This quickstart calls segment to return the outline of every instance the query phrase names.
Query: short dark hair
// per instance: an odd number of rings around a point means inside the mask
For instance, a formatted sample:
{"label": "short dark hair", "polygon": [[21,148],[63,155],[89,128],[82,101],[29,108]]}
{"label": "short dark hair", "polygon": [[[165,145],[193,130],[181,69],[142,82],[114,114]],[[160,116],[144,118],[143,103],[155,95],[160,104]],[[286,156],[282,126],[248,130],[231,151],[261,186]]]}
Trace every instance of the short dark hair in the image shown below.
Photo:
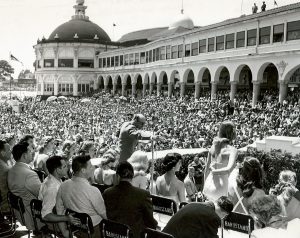
{"label": "short dark hair", "polygon": [[28,151],[28,146],[30,145],[26,142],[21,142],[23,143],[19,143],[14,146],[12,150],[12,154],[14,159],[16,160],[14,161],[19,161],[21,159],[22,155]]}
{"label": "short dark hair", "polygon": [[229,198],[225,196],[220,196],[222,197],[218,198],[217,203],[220,208],[228,213],[231,213],[233,209],[234,206],[232,202]]}
{"label": "short dark hair", "polygon": [[54,169],[60,168],[62,164],[61,165],[61,160],[63,160],[63,157],[59,156],[51,156],[51,157],[47,159],[46,164],[47,170],[48,170],[50,174],[54,174],[52,173],[56,170]]}
{"label": "short dark hair", "polygon": [[24,135],[20,140],[19,143],[26,142],[30,139],[34,139],[34,136],[29,134],[26,134],[28,135]]}
{"label": "short dark hair", "polygon": [[129,162],[125,161],[123,161],[119,163],[118,164],[116,168],[116,174],[119,175],[121,179],[132,179],[134,175],[134,171],[132,166]]}
{"label": "short dark hair", "polygon": [[7,142],[4,140],[0,140],[0,151],[4,150],[5,147],[4,146]]}
{"label": "short dark hair", "polygon": [[72,169],[74,173],[79,173],[82,168],[86,168],[87,166],[87,162],[92,158],[88,155],[81,155],[74,157],[74,158],[72,162]]}

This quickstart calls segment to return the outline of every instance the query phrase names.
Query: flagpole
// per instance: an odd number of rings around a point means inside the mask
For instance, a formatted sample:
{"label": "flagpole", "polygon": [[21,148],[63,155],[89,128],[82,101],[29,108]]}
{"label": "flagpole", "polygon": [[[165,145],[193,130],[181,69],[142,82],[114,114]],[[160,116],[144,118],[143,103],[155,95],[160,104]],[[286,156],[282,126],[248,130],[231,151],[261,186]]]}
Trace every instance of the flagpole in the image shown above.
{"label": "flagpole", "polygon": [[241,2],[241,16],[243,13],[243,0]]}

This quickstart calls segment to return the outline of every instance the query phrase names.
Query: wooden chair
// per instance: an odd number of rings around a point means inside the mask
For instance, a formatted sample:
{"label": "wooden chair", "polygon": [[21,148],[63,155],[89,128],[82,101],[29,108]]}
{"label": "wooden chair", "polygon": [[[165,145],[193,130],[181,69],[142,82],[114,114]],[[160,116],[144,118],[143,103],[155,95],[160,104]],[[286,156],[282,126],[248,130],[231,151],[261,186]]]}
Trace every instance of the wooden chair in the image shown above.
{"label": "wooden chair", "polygon": [[37,174],[41,182],[45,181],[44,180],[47,176],[47,174],[43,171],[35,169],[32,170],[35,171]]}
{"label": "wooden chair", "polygon": [[111,185],[101,184],[93,183],[92,186],[97,187],[100,191],[102,195],[106,189],[112,187]]}
{"label": "wooden chair", "polygon": [[81,223],[79,224],[81,225],[76,225],[68,223],[68,226],[70,237],[71,238],[73,237],[73,233],[80,231],[86,232],[89,238],[91,238],[93,233],[94,233],[94,229],[93,224],[91,218],[88,214],[84,213],[80,213],[67,209],[66,211],[66,215],[72,214],[71,215],[74,217],[79,219]]}
{"label": "wooden chair", "polygon": [[173,238],[175,237],[171,235],[163,232],[148,228],[145,228],[143,232],[141,237],[144,238]]}
{"label": "wooden chair", "polygon": [[153,211],[159,213],[167,215],[172,216],[177,212],[177,205],[175,201],[171,199],[155,195],[151,195],[153,207]]}
{"label": "wooden chair", "polygon": [[[24,225],[25,225],[25,220],[24,216],[25,210],[25,206],[24,206],[22,198],[19,197],[15,195],[9,191],[7,195],[8,202],[10,209],[11,215],[12,213],[11,220],[11,231],[14,235],[16,231],[16,224],[17,220],[16,216],[15,211],[19,212],[21,220],[20,222]],[[28,230],[28,238],[30,238],[30,230]]]}
{"label": "wooden chair", "polygon": [[132,238],[132,232],[130,228],[127,225],[115,222],[110,220],[104,219],[99,223],[101,236],[103,238],[119,237],[126,238]]}
{"label": "wooden chair", "polygon": [[155,195],[151,195],[153,207],[154,215],[155,218],[158,222],[158,227],[162,228],[161,229],[167,224],[170,219],[177,211],[177,205],[175,201],[171,199]]}
{"label": "wooden chair", "polygon": [[41,220],[39,221],[46,224],[47,223],[52,223],[53,225],[53,232],[50,233],[53,233],[55,237],[57,236],[57,232],[55,227],[56,226],[54,225],[58,223],[47,222],[42,219],[41,210],[42,212],[42,202],[41,200],[33,199],[30,203],[31,212],[34,223],[35,230],[39,235],[39,229],[37,223],[37,219]]}
{"label": "wooden chair", "polygon": [[254,221],[252,217],[248,215],[232,212],[230,214],[223,219],[222,220],[222,238],[223,238],[223,230],[232,230],[243,233],[248,234],[249,238],[251,237],[251,233],[254,229]]}

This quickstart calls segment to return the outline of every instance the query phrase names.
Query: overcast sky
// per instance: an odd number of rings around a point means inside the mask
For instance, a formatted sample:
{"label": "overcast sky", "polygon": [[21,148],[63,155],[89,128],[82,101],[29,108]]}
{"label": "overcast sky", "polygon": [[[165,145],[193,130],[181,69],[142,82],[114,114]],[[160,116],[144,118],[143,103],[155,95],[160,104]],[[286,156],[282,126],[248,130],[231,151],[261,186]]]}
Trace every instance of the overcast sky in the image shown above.
{"label": "overcast sky", "polygon": [[[44,36],[48,38],[52,31],[61,24],[70,20],[74,12],[73,6],[77,2],[74,0],[0,0],[0,59],[8,60],[10,51],[17,58],[24,63],[24,66],[16,62],[10,62],[15,69],[17,75],[20,70],[28,68],[33,70],[33,63],[35,59],[34,51],[32,46],[36,44],[36,40]],[[97,24],[106,31],[112,40],[117,40],[123,35],[129,32],[148,28],[168,26],[171,23],[179,16],[182,2],[182,0],[84,0],[87,7],[86,14],[90,20]],[[242,14],[251,14],[251,7],[255,1],[260,10],[262,0],[257,1],[252,0],[184,0],[184,13],[193,19],[195,25],[199,26],[203,26],[231,18],[239,17]],[[300,1],[292,0],[276,0],[279,6],[295,3]],[[268,9],[274,8],[274,0],[265,0]],[[113,29],[113,23],[117,26]]]}

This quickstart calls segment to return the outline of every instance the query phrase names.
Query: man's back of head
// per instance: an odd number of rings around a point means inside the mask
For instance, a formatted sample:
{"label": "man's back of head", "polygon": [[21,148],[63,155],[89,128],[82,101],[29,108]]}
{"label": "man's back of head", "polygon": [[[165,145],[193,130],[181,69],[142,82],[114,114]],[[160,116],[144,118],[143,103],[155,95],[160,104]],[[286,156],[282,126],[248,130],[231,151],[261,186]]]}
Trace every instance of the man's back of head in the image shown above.
{"label": "man's back of head", "polygon": [[132,180],[132,179],[134,175],[134,171],[132,166],[129,162],[125,161],[123,161],[119,163],[116,168],[116,173],[120,178],[121,182],[123,180],[128,180],[128,181]]}
{"label": "man's back of head", "polygon": [[74,173],[75,176],[84,177],[88,179],[91,175],[90,173],[91,168],[91,164],[90,159],[92,158],[88,155],[81,155],[74,157],[74,158],[72,162],[72,169]]}
{"label": "man's back of head", "polygon": [[32,161],[27,160],[28,158],[23,156],[26,154],[28,154],[29,147],[28,149],[29,144],[26,142],[22,142],[17,144],[13,147],[12,151],[13,157],[14,158],[16,162],[18,162],[22,160],[22,162],[26,163],[30,163]]}

